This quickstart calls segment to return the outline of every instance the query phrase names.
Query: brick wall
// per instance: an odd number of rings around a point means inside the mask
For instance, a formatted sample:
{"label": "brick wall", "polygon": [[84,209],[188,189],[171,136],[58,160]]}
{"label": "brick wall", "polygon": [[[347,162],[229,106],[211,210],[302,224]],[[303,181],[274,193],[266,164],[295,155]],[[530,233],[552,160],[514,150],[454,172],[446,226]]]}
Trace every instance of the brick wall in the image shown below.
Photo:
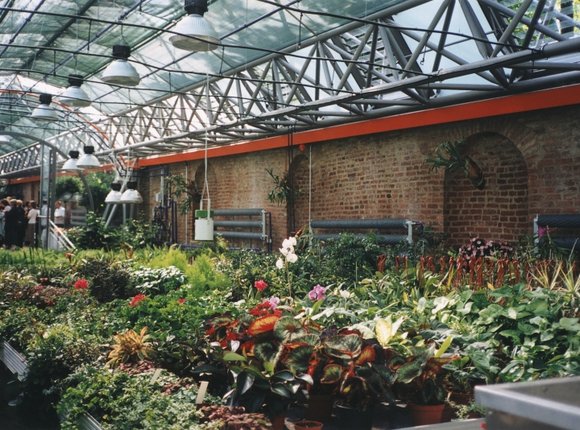
{"label": "brick wall", "polygon": [[[312,219],[363,218],[409,218],[421,221],[436,231],[448,233],[452,242],[463,243],[473,236],[514,241],[520,236],[532,233],[532,220],[536,213],[580,213],[580,129],[577,124],[580,113],[580,106],[576,106],[434,126],[308,145],[302,153],[296,146],[291,153],[293,179],[299,190],[293,214],[296,228],[307,224],[310,201]],[[273,184],[265,169],[272,168],[275,174],[282,175],[290,168],[287,149],[278,149],[209,160],[208,179],[213,208],[264,208],[272,213],[275,250],[288,232],[286,207],[268,202],[267,196]],[[460,176],[431,171],[425,160],[440,142],[467,139],[467,151],[483,168],[487,181],[486,187],[482,192],[473,188]],[[172,172],[187,172],[188,178],[195,178],[199,186],[203,186],[203,160],[169,166]],[[140,183],[146,190],[144,213],[152,214],[154,192],[159,192],[159,178],[143,179],[148,171],[143,171]],[[193,236],[192,216],[178,217],[180,242],[191,241]]]}
{"label": "brick wall", "polygon": [[[460,244],[477,235],[487,239],[515,241],[522,235],[531,234],[532,219],[536,213],[563,213],[578,212],[580,207],[580,133],[574,124],[580,113],[580,107],[564,108],[435,126],[309,145],[302,153],[296,147],[292,153],[293,180],[299,191],[295,203],[294,218],[297,229],[307,224],[309,211],[312,219],[355,218],[409,218],[421,221],[436,231],[448,233],[451,243]],[[264,207],[273,213],[275,247],[287,234],[287,214],[284,207],[273,205],[265,199],[273,183],[264,171],[269,166],[279,175],[288,169],[287,150],[276,150],[210,160],[217,178],[217,189],[211,190],[216,207]],[[461,176],[431,171],[425,160],[439,143],[448,140],[467,140],[469,153],[483,168],[488,183],[483,191],[474,188]]]}

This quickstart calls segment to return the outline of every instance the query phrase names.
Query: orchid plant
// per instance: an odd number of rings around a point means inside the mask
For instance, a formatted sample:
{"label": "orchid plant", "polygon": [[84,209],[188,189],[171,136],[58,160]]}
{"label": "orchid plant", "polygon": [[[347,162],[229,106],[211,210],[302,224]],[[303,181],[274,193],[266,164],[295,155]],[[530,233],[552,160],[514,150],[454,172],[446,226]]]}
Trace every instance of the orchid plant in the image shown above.
{"label": "orchid plant", "polygon": [[280,270],[285,270],[286,274],[286,278],[288,289],[288,293],[289,297],[293,297],[292,282],[292,274],[289,269],[289,265],[298,262],[298,257],[295,252],[295,246],[297,245],[297,241],[295,237],[289,237],[282,242],[282,247],[278,249],[282,255],[277,259],[276,264],[276,268]]}

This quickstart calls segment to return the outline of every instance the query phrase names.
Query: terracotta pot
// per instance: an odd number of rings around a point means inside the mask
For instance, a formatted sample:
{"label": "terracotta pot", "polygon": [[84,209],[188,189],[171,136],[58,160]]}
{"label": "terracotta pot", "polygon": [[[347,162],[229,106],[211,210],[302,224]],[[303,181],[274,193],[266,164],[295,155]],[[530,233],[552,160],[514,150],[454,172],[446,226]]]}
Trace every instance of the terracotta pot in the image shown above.
{"label": "terracotta pot", "polygon": [[298,421],[294,423],[294,429],[297,430],[321,430],[323,427],[323,423],[319,421],[307,420],[301,420],[303,421]]}
{"label": "terracotta pot", "polygon": [[440,423],[444,422],[444,418],[445,404],[426,405],[408,404],[408,409],[410,413],[412,421],[414,426],[434,424]]}
{"label": "terracotta pot", "polygon": [[272,424],[272,430],[284,430],[286,429],[285,422],[285,416],[283,415],[280,415],[272,417],[271,416],[270,420]]}

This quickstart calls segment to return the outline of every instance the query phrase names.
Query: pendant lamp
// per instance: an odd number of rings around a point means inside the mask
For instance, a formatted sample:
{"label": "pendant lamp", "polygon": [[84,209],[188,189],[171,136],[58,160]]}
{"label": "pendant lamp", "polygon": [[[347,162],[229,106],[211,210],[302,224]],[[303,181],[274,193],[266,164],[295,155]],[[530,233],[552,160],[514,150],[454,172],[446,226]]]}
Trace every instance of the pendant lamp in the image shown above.
{"label": "pendant lamp", "polygon": [[208,10],[207,0],[185,0],[184,9],[188,15],[182,18],[174,28],[173,31],[180,34],[173,34],[168,38],[174,47],[189,51],[208,51],[216,49],[220,41],[217,34],[209,22],[203,16]]}
{"label": "pendant lamp", "polygon": [[143,198],[139,192],[136,188],[138,183],[131,181],[127,183],[127,188],[122,194],[120,199],[120,203],[131,204],[138,204],[143,202]]}
{"label": "pendant lamp", "polygon": [[107,195],[105,199],[105,203],[113,204],[116,203],[121,203],[122,192],[121,194],[121,192],[122,184],[118,182],[113,182],[111,185],[111,190]]}
{"label": "pendant lamp", "polygon": [[80,88],[83,83],[83,79],[80,75],[70,74],[68,80],[69,85],[65,91],[61,94],[59,98],[60,102],[66,105],[74,107],[86,107],[90,105],[91,101],[89,97],[84,90]]}
{"label": "pendant lamp", "polygon": [[96,168],[101,166],[101,165],[98,159],[94,154],[94,146],[83,146],[83,152],[84,152],[77,162],[77,168]]}
{"label": "pendant lamp", "polygon": [[138,85],[140,81],[140,77],[134,66],[127,61],[131,53],[130,47],[126,45],[114,45],[113,48],[112,54],[114,61],[109,64],[103,73],[101,78],[105,83],[128,86],[134,86]]}
{"label": "pendant lamp", "polygon": [[66,160],[61,169],[61,170],[70,171],[77,171],[82,170],[77,165],[80,153],[78,152],[80,151],[72,150],[68,153],[70,158]]}
{"label": "pendant lamp", "polygon": [[[12,140],[12,136],[4,134],[0,135],[0,144],[3,143],[10,143]],[[0,126],[0,131],[4,131],[5,129],[5,127],[4,126]]]}
{"label": "pendant lamp", "polygon": [[39,97],[40,104],[33,111],[30,117],[37,120],[48,121],[55,121],[59,119],[58,113],[50,105],[52,101],[52,95],[44,93],[41,93]]}

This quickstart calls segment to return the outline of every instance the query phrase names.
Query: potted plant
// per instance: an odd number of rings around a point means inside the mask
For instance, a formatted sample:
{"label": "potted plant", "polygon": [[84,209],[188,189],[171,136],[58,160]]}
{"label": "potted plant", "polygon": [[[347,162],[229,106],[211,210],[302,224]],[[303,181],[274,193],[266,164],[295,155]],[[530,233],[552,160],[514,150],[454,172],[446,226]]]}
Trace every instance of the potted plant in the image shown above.
{"label": "potted plant", "polygon": [[394,387],[397,398],[407,403],[414,426],[439,423],[444,421],[445,401],[447,395],[444,378],[445,371],[443,366],[458,357],[444,354],[453,339],[449,336],[438,350],[434,344],[427,346],[415,346],[410,349],[411,355],[404,357],[397,357],[391,362],[392,367],[396,369],[396,381]]}
{"label": "potted plant", "polygon": [[[249,313],[235,317],[224,315],[213,318],[208,331],[211,344],[219,347],[222,353],[221,360],[230,375],[233,387],[225,396],[231,405],[244,407],[247,412],[262,412],[269,416],[275,426],[283,426],[284,414],[290,405],[297,402],[303,403],[306,399],[305,387],[312,383],[312,379],[306,372],[308,358],[312,350],[308,343],[318,336],[311,336],[302,324],[290,316],[283,316],[281,311],[262,303],[251,309]],[[300,360],[297,354],[306,358],[306,362]]]}
{"label": "potted plant", "polygon": [[323,368],[323,373],[320,383],[334,386],[337,400],[335,407],[337,425],[342,428],[371,429],[375,405],[384,401],[395,401],[391,389],[391,384],[394,378],[392,373],[386,365],[383,348],[373,339],[364,339],[361,333],[357,330],[345,329],[323,341],[324,353],[329,357]]}
{"label": "potted plant", "polygon": [[464,174],[470,181],[475,188],[480,189],[485,188],[486,181],[482,170],[478,164],[469,156],[460,151],[460,148],[463,143],[461,140],[454,142],[443,142],[437,147],[432,157],[427,158],[427,163],[431,165],[431,170],[437,170],[442,167],[447,171],[462,170]]}

